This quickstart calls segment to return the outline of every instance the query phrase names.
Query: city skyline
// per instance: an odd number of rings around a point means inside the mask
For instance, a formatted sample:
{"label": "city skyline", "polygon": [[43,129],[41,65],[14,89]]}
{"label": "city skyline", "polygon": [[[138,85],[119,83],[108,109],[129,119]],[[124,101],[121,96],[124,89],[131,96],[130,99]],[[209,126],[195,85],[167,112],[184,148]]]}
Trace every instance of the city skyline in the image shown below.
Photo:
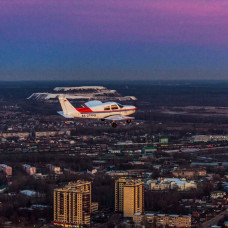
{"label": "city skyline", "polygon": [[101,1],[55,1],[51,0],[31,1],[24,0],[19,2],[15,1],[1,1],[0,18],[1,37],[0,44],[1,51],[0,56],[0,81],[27,80],[135,80],[142,79],[146,80],[171,79],[227,79],[227,63],[228,57],[227,50],[228,46],[226,17],[228,3],[224,1],[207,1],[203,0],[197,1],[176,0],[171,2],[166,0],[158,1],[150,1],[146,0],[142,2],[134,1],[111,1],[107,2]]}

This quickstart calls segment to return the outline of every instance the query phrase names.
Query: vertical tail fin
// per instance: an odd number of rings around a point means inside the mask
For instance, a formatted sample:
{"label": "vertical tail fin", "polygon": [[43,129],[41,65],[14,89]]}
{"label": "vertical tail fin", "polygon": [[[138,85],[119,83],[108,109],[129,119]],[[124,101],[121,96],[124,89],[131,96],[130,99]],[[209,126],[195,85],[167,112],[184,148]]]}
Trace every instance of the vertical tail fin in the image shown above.
{"label": "vertical tail fin", "polygon": [[59,96],[59,101],[61,105],[63,112],[64,115],[66,116],[79,117],[80,115],[80,114],[72,105],[66,98],[60,97]]}

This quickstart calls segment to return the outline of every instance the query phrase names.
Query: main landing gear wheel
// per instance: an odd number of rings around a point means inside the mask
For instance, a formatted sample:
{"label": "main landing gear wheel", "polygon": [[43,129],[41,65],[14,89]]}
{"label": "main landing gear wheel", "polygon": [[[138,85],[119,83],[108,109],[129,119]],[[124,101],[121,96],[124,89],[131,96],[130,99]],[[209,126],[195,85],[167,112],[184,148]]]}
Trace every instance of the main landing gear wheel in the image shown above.
{"label": "main landing gear wheel", "polygon": [[112,124],[113,129],[114,128],[118,127],[117,126],[117,125],[114,121]]}
{"label": "main landing gear wheel", "polygon": [[126,121],[128,124],[131,123],[131,119],[127,119]]}

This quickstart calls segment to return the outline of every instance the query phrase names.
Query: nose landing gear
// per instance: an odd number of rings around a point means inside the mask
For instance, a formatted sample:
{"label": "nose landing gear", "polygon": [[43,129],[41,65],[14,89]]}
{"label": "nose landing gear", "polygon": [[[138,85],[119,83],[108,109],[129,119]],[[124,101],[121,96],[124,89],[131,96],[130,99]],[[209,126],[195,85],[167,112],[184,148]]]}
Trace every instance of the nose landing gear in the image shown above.
{"label": "nose landing gear", "polygon": [[128,124],[131,123],[131,119],[127,119],[126,121]]}

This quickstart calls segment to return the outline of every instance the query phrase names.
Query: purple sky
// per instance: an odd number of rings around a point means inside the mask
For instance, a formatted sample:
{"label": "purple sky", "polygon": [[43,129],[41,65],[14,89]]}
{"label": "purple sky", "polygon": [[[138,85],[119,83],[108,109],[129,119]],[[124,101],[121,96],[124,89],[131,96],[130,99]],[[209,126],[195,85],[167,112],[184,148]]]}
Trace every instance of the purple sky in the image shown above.
{"label": "purple sky", "polygon": [[110,0],[0,0],[0,80],[16,80],[49,79],[160,79],[228,79],[228,0],[222,0]]}

